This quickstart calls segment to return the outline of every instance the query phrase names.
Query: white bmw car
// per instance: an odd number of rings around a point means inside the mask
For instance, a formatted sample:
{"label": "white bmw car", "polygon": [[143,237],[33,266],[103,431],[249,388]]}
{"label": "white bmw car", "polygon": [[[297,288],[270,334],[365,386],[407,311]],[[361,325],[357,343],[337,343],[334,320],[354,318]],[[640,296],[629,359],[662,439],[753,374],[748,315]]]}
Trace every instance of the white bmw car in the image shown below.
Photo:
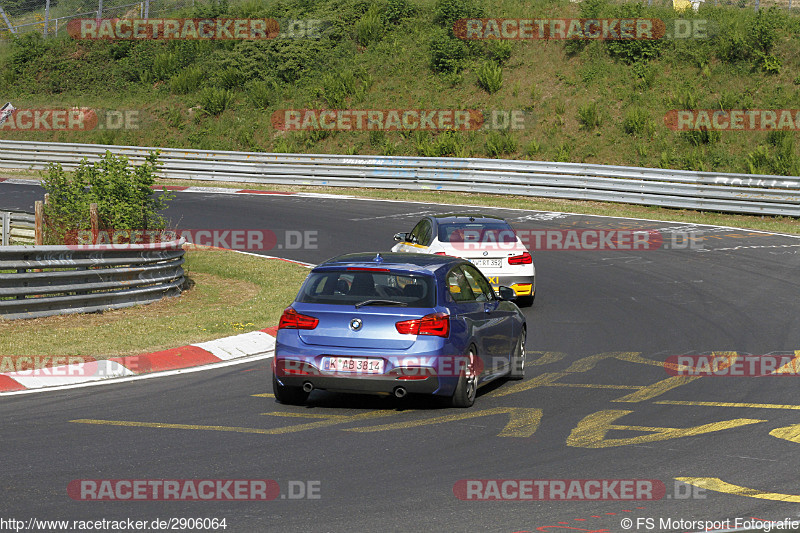
{"label": "white bmw car", "polygon": [[428,216],[419,221],[410,233],[397,233],[394,237],[398,242],[391,250],[395,252],[407,252],[426,253],[461,257],[470,261],[486,275],[496,292],[500,285],[513,288],[517,296],[517,303],[521,306],[531,305],[535,297],[535,269],[531,254],[518,237],[512,227],[503,218],[476,214],[444,214]]}

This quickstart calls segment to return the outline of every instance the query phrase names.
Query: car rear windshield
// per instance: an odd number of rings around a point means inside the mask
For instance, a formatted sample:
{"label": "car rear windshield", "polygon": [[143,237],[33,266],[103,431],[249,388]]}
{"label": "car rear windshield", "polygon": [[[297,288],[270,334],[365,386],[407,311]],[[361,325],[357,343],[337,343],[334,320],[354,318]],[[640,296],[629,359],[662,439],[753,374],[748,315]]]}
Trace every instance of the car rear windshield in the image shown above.
{"label": "car rear windshield", "polygon": [[438,236],[439,242],[487,242],[510,243],[516,242],[517,238],[513,229],[506,222],[500,222],[496,223],[463,223],[443,224],[439,226]]}
{"label": "car rear windshield", "polygon": [[433,307],[435,303],[435,284],[433,276],[403,274],[390,272],[348,269],[334,271],[312,272],[301,288],[297,301],[303,303],[311,303],[345,305],[395,306],[400,305],[408,307]]}

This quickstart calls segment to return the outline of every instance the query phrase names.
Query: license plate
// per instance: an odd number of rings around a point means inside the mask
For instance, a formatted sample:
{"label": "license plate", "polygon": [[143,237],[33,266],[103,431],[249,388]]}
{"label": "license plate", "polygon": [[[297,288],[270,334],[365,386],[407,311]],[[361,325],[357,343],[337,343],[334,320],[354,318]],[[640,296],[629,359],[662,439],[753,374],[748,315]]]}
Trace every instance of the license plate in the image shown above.
{"label": "license plate", "polygon": [[370,374],[382,374],[384,371],[384,362],[382,359],[370,358],[346,357],[324,357],[322,361],[322,367],[324,371],[337,372],[346,372]]}
{"label": "license plate", "polygon": [[471,262],[477,267],[502,267],[502,259],[472,259]]}

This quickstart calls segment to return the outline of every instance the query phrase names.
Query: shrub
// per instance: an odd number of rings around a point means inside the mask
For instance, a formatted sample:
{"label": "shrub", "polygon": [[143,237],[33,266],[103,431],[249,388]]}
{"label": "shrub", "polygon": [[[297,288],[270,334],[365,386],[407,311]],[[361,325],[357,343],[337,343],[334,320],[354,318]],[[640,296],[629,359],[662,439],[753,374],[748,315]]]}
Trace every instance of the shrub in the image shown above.
{"label": "shrub", "polygon": [[536,139],[532,139],[526,146],[524,151],[526,157],[531,157],[536,154],[540,152],[541,148],[540,143]]}
{"label": "shrub", "polygon": [[205,113],[216,116],[220,114],[228,108],[232,102],[233,97],[233,93],[226,89],[221,89],[213,87],[208,87],[199,92],[198,100]]}
{"label": "shrub", "polygon": [[482,64],[477,71],[478,80],[478,85],[489,93],[492,94],[498,91],[502,86],[503,79],[502,72],[502,68],[495,62],[490,61]]}
{"label": "shrub", "polygon": [[246,91],[248,99],[253,106],[259,109],[266,109],[275,101],[279,92],[278,84],[273,80],[267,81],[254,81],[247,84]]}
{"label": "shrub", "polygon": [[623,129],[627,134],[637,136],[652,136],[655,132],[655,123],[650,117],[646,110],[639,108],[634,108],[627,113],[625,118],[623,121]]}
{"label": "shrub", "polygon": [[753,54],[752,48],[750,47],[744,34],[740,31],[733,30],[723,39],[718,39],[718,49],[717,54],[719,58],[726,62],[731,63],[742,61],[747,61],[751,59]]}
{"label": "shrub", "polygon": [[471,151],[466,142],[463,134],[455,131],[445,131],[437,136],[434,146],[437,157],[450,157],[463,158],[470,157]]}
{"label": "shrub", "polygon": [[452,33],[454,21],[464,18],[480,18],[484,16],[484,9],[472,0],[436,0],[434,8],[434,22],[447,29]]}
{"label": "shrub", "polygon": [[374,42],[378,42],[382,37],[385,29],[383,19],[380,11],[375,4],[354,24],[354,29],[355,37],[358,43],[365,47]]}
{"label": "shrub", "polygon": [[780,74],[782,66],[782,63],[781,59],[771,54],[761,56],[761,69],[765,72],[769,74]]}
{"label": "shrub", "polygon": [[292,134],[284,134],[279,137],[273,142],[272,151],[276,153],[297,153],[300,151],[295,136]]}
{"label": "shrub", "polygon": [[558,162],[570,162],[572,147],[568,142],[564,142],[558,146],[556,153],[555,160]]}
{"label": "shrub", "polygon": [[685,110],[698,108],[699,102],[697,97],[696,90],[685,88],[680,91],[676,96],[670,98],[670,102],[679,109]]}
{"label": "shrub", "polygon": [[170,90],[173,94],[187,94],[193,92],[198,89],[204,78],[203,70],[197,66],[192,66],[183,70],[171,78],[169,82]]}
{"label": "shrub", "polygon": [[178,55],[170,51],[166,51],[155,55],[151,69],[152,78],[156,80],[167,80],[179,69]]}
{"label": "shrub", "polygon": [[[646,61],[657,58],[660,54],[665,42],[665,39],[627,39],[623,40],[605,40],[606,48],[610,56],[629,64]],[[614,10],[614,18],[629,19],[642,17],[643,5],[638,3],[627,3],[616,7]]]}
{"label": "shrub", "polygon": [[766,10],[762,9],[757,12],[747,30],[749,45],[756,51],[766,55],[770,54],[778,37],[777,31],[782,25],[783,14],[773,6]]}
{"label": "shrub", "polygon": [[402,19],[412,17],[417,11],[417,7],[408,0],[389,0],[384,13],[387,22],[394,24],[398,22]]}
{"label": "shrub", "polygon": [[362,71],[357,72],[352,69],[334,69],[334,71],[326,74],[322,77],[322,94],[328,104],[332,108],[341,108],[345,106],[347,97],[353,97],[358,100],[364,97],[372,82],[371,76]]}
{"label": "shrub", "polygon": [[497,157],[504,155],[515,153],[518,148],[518,143],[515,137],[507,130],[501,133],[494,131],[490,132],[486,142],[486,153],[491,157]]}
{"label": "shrub", "polygon": [[467,49],[463,42],[445,33],[439,33],[432,38],[430,45],[431,69],[437,72],[457,72],[461,70],[464,61],[467,56]]}
{"label": "shrub", "polygon": [[48,222],[48,243],[60,243],[68,231],[91,229],[89,205],[95,202],[98,206],[100,228],[116,230],[124,229],[149,230],[166,228],[166,219],[159,213],[167,207],[167,203],[173,196],[166,191],[159,195],[152,195],[158,168],[158,152],[151,152],[140,166],[131,166],[125,156],[116,157],[109,151],[98,161],[90,164],[86,158],[82,160],[77,170],[71,176],[66,174],[60,164],[50,164],[47,173],[42,180],[42,185],[50,197],[45,207],[45,215]]}
{"label": "shrub", "polygon": [[684,132],[681,132],[681,136],[690,144],[694,146],[700,146],[700,145],[716,143],[720,140],[721,136],[720,132],[718,131],[703,129],[698,130],[692,130]]}
{"label": "shrub", "polygon": [[216,85],[224,89],[234,89],[239,87],[245,82],[245,76],[240,70],[234,67],[228,67],[218,72],[216,76]]}
{"label": "shrub", "polygon": [[771,130],[767,135],[767,141],[771,146],[778,147],[782,145],[786,140],[787,137],[792,137],[793,133],[787,130]]}
{"label": "shrub", "polygon": [[380,147],[384,145],[386,141],[385,131],[375,130],[369,131],[369,145],[372,147]]}
{"label": "shrub", "polygon": [[593,129],[601,124],[601,120],[598,108],[596,102],[591,102],[591,103],[580,105],[578,111],[578,118],[581,124],[581,127],[589,130]]}
{"label": "shrub", "polygon": [[774,144],[773,148],[763,145],[758,146],[755,151],[748,153],[746,161],[747,171],[752,174],[765,174],[795,176],[800,175],[800,160],[795,151],[793,135],[785,135],[776,131],[772,138],[767,140]]}
{"label": "shrub", "polygon": [[39,33],[34,32],[24,33],[21,37],[13,36],[11,43],[11,53],[8,61],[12,69],[16,72],[21,72],[24,67],[29,63],[35,63],[37,59],[47,52],[48,45]]}
{"label": "shrub", "polygon": [[487,56],[492,60],[499,64],[503,64],[510,58],[512,51],[512,45],[509,41],[501,40],[493,40],[488,42],[487,47]]}
{"label": "shrub", "polygon": [[416,130],[411,134],[415,149],[418,155],[426,157],[457,157],[461,158],[470,157],[471,152],[464,139],[463,135],[454,131],[444,131],[433,140],[429,132]]}
{"label": "shrub", "polygon": [[193,18],[203,18],[212,19],[229,13],[229,0],[211,0],[207,3],[203,2],[191,3],[194,7],[194,14]]}

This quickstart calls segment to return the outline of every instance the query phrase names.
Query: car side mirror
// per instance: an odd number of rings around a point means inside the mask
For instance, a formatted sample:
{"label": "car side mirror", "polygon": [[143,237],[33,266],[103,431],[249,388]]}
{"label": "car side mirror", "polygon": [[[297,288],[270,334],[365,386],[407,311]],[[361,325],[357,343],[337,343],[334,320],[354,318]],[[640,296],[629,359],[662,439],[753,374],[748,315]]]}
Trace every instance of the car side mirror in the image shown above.
{"label": "car side mirror", "polygon": [[394,240],[400,242],[407,242],[408,240],[408,233],[401,232],[394,234]]}
{"label": "car side mirror", "polygon": [[500,300],[511,301],[516,301],[517,299],[516,292],[512,289],[508,287],[504,286],[499,286],[496,292],[497,292]]}

